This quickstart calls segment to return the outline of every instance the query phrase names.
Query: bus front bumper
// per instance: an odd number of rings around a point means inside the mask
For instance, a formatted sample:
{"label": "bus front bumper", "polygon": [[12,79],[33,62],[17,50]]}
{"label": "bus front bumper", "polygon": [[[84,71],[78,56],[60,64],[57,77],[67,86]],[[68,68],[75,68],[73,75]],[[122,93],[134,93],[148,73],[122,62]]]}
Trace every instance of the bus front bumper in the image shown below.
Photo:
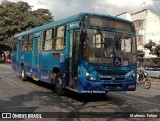
{"label": "bus front bumper", "polygon": [[80,77],[78,79],[78,92],[81,93],[106,93],[112,91],[135,91],[136,87],[136,80],[128,81],[117,81],[119,82],[115,81],[88,81],[86,78]]}

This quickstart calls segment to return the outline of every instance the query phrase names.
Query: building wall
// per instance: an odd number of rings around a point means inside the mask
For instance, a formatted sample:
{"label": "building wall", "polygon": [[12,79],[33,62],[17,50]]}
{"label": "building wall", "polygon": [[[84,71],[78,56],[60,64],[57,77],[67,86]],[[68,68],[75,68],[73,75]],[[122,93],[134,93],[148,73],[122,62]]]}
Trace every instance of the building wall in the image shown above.
{"label": "building wall", "polygon": [[128,20],[132,21],[132,18],[130,13],[124,12],[126,13],[123,13],[119,15],[118,16],[118,17],[127,19]]}
{"label": "building wall", "polygon": [[[130,14],[131,18],[131,22],[132,20],[134,24],[136,29],[137,35],[137,46],[138,50],[143,50],[145,52],[145,56],[152,56],[148,53],[150,52],[144,48],[145,43],[146,44],[151,40],[157,44],[160,44],[160,16],[157,15],[148,10],[143,10],[138,12],[137,12],[133,14]],[[127,19],[129,20],[127,16],[129,16],[127,12],[126,13],[118,15],[118,17],[125,18],[123,19]]]}
{"label": "building wall", "polygon": [[142,11],[140,12],[136,12],[138,13],[131,14],[132,21],[138,20],[141,19],[139,20],[146,19],[147,13],[146,11]]}
{"label": "building wall", "polygon": [[145,43],[146,43],[150,42],[148,41],[151,40],[157,44],[160,44],[160,17],[153,13],[148,10],[147,13],[147,14],[145,22],[146,26],[145,30],[145,34],[146,38],[145,39]]}

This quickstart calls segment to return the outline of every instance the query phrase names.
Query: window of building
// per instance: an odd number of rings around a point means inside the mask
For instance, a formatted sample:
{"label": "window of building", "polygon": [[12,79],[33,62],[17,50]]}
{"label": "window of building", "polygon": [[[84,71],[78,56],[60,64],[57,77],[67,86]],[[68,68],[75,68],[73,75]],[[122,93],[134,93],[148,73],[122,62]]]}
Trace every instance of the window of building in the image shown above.
{"label": "window of building", "polygon": [[143,45],[143,36],[141,35],[139,35],[139,44],[142,45]]}
{"label": "window of building", "polygon": [[143,29],[143,21],[145,20],[137,20],[133,22],[136,29]]}

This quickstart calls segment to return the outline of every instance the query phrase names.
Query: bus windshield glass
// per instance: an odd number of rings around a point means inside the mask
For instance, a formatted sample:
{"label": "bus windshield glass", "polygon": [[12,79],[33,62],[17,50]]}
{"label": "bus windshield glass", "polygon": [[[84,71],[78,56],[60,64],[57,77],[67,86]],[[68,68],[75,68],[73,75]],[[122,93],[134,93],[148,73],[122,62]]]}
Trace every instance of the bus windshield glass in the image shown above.
{"label": "bus windshield glass", "polygon": [[126,33],[116,32],[107,31],[96,29],[86,29],[86,36],[84,44],[83,52],[83,58],[90,63],[98,65],[111,66],[115,66],[115,58],[117,57],[119,58],[121,63],[120,65],[123,66],[127,66],[136,64],[136,43],[135,36]]}

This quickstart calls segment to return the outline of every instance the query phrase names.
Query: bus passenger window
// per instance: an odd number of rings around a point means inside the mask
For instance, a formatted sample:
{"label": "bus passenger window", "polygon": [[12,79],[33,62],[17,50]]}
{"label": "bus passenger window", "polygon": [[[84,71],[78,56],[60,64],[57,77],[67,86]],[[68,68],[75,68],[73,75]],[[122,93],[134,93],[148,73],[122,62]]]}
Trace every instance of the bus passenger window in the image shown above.
{"label": "bus passenger window", "polygon": [[52,50],[52,46],[53,36],[53,29],[49,29],[45,31],[44,30],[43,37],[43,45],[42,46],[43,50]]}
{"label": "bus passenger window", "polygon": [[23,37],[22,42],[22,46],[21,50],[24,51],[32,51],[33,38],[33,34],[29,34],[31,35],[27,35]]}
{"label": "bus passenger window", "polygon": [[28,38],[28,36],[24,36],[22,42],[22,51],[27,51]]}
{"label": "bus passenger window", "polygon": [[65,26],[61,26],[57,28],[56,29],[56,35],[55,39],[54,48],[56,50],[64,50],[65,44]]}
{"label": "bus passenger window", "polygon": [[32,34],[30,35],[29,36],[29,40],[27,49],[28,51],[32,51],[32,48],[33,44],[32,46],[33,42],[33,34]]}
{"label": "bus passenger window", "polygon": [[56,45],[55,49],[58,50],[63,50],[64,48],[64,40],[62,39],[56,39]]}

